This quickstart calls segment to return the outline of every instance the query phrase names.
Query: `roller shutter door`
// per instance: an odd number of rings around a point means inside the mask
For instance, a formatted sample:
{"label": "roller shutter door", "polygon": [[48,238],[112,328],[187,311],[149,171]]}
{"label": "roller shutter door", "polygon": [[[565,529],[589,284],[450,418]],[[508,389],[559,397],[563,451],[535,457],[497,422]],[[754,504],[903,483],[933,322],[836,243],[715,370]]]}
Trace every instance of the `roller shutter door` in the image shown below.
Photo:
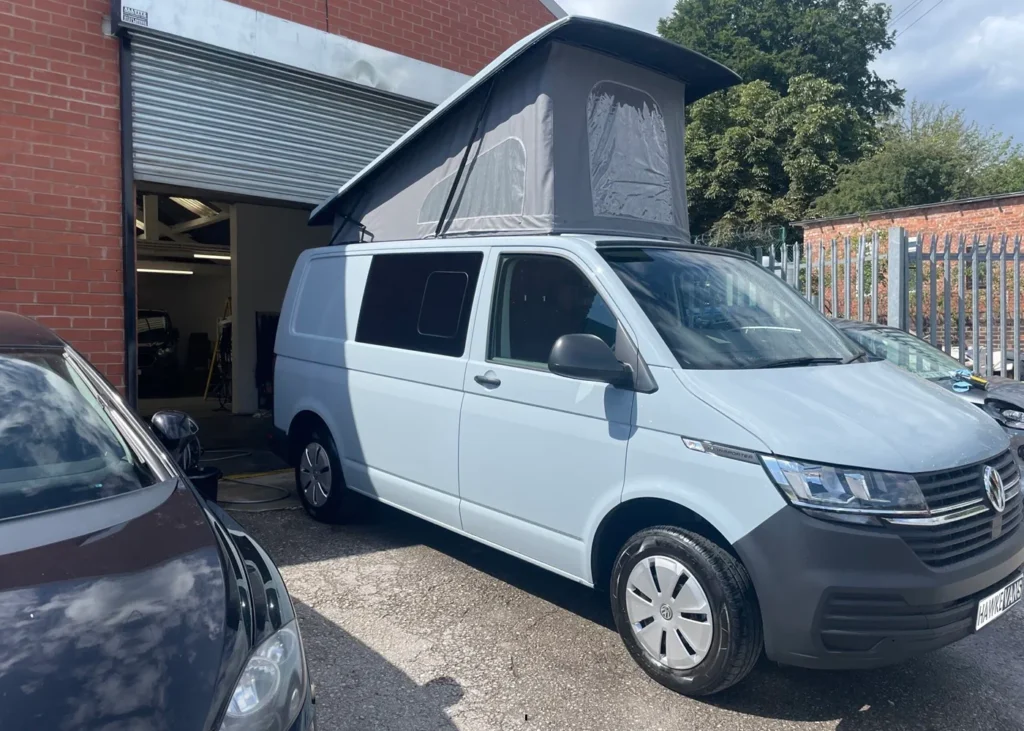
{"label": "roller shutter door", "polygon": [[358,86],[167,37],[139,34],[132,37],[133,121],[134,172],[137,180],[278,200],[319,204],[430,110],[432,106]]}

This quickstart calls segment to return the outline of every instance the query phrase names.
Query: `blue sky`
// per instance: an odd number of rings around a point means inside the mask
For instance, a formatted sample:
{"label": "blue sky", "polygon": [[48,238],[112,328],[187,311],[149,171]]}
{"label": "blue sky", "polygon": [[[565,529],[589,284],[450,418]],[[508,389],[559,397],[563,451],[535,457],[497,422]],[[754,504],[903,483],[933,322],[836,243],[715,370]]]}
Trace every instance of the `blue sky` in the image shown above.
{"label": "blue sky", "polygon": [[[893,17],[908,11],[892,25],[898,31],[907,30],[897,39],[895,47],[877,60],[876,69],[883,77],[895,79],[907,92],[908,99],[947,104],[967,110],[968,117],[983,125],[1014,136],[1018,142],[1024,143],[1024,38],[1024,0],[892,0]],[[669,14],[674,6],[674,0],[558,0],[567,12],[603,18],[654,32],[659,18]]]}

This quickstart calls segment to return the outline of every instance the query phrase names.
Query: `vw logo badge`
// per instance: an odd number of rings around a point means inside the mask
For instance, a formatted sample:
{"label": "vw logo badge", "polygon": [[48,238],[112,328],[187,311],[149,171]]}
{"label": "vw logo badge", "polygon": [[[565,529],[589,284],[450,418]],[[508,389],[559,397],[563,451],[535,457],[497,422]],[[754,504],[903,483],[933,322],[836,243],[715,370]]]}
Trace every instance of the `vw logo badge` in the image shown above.
{"label": "vw logo badge", "polygon": [[998,513],[1002,513],[1005,508],[1006,499],[1004,483],[998,471],[990,466],[985,466],[983,476],[983,481],[986,494],[993,507]]}

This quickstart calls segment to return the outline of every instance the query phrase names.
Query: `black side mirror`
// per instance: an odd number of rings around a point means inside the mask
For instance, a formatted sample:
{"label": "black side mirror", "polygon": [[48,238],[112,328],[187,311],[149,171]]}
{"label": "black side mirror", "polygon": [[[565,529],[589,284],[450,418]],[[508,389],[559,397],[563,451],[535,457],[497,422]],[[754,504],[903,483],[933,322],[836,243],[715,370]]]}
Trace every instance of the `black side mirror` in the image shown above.
{"label": "black side mirror", "polygon": [[199,456],[198,433],[199,428],[195,421],[187,414],[183,412],[166,410],[155,413],[150,419],[150,423],[156,436],[179,465],[186,470],[191,469],[197,465]]}
{"label": "black side mirror", "polygon": [[630,368],[617,360],[610,347],[596,335],[588,334],[568,334],[559,338],[554,345],[549,356],[548,367],[552,373],[576,379],[607,383],[622,388],[631,388],[633,384],[632,372]]}

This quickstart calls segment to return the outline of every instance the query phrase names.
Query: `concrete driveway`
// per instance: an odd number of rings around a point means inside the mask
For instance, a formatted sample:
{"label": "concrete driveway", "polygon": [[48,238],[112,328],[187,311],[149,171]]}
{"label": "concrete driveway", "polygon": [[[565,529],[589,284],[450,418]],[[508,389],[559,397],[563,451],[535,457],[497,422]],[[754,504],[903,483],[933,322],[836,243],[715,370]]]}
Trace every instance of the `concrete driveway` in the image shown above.
{"label": "concrete driveway", "polygon": [[591,731],[749,729],[923,730],[1024,729],[1024,612],[1017,610],[977,637],[904,665],[873,672],[823,673],[780,668],[764,660],[743,684],[711,699],[696,701],[673,694],[647,678],[632,661],[615,632],[604,598],[585,588],[383,506],[372,507],[356,524],[334,527],[317,524],[299,510],[235,515],[278,561],[297,606],[311,673],[318,689],[317,725],[320,730],[472,731],[546,729]]}

